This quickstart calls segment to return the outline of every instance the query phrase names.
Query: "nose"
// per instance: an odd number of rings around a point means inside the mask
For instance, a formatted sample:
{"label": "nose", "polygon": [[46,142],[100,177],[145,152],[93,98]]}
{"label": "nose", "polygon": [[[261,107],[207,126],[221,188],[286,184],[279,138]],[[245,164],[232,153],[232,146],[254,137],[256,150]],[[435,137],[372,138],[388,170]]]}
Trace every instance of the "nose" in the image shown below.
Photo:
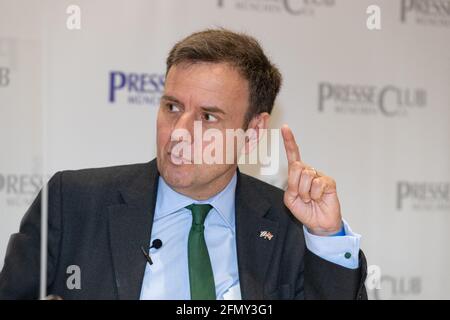
{"label": "nose", "polygon": [[[178,138],[175,140],[180,141],[182,141],[180,140],[186,141],[187,137],[186,138],[186,134],[189,134],[191,138],[190,141],[192,141],[194,126],[195,117],[193,112],[185,112],[176,120],[172,129],[172,136],[177,136],[177,137],[181,136],[184,139]],[[182,134],[180,135],[180,133],[184,133]]]}
{"label": "nose", "polygon": [[178,156],[181,156],[190,161],[192,154],[193,142],[194,136],[193,134],[194,130],[194,126],[195,116],[193,112],[183,112],[176,120],[173,124],[170,140],[169,147],[170,152],[171,152]]}

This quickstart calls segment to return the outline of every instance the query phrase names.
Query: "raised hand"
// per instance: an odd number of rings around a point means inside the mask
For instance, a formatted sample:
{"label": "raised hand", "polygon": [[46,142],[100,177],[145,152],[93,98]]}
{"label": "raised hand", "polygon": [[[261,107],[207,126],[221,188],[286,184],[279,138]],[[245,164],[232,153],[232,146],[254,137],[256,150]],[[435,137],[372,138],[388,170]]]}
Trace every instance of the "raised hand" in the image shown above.
{"label": "raised hand", "polygon": [[287,207],[297,219],[307,227],[310,232],[316,235],[323,236],[331,235],[340,231],[342,226],[342,217],[334,179],[323,174],[317,171],[312,167],[302,162],[299,149],[292,132],[288,126],[284,125],[281,129],[287,157],[288,161],[288,186],[284,195],[284,202]]}

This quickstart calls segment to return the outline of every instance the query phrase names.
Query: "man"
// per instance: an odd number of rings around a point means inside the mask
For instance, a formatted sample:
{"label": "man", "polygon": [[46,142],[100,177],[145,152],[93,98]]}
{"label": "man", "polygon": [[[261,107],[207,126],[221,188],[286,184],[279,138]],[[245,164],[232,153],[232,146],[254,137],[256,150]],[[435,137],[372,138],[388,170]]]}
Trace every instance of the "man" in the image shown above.
{"label": "man", "polygon": [[[288,188],[284,191],[241,173],[237,168],[238,153],[234,154],[232,163],[198,163],[193,159],[212,143],[195,136],[194,127],[199,123],[203,130],[212,129],[223,133],[228,129],[244,129],[252,134],[232,150],[250,152],[250,144],[258,140],[268,125],[269,116],[281,84],[281,75],[266,57],[256,40],[246,35],[220,29],[195,33],[176,44],[168,55],[165,88],[157,118],[157,158],[149,163],[55,173],[49,183],[48,266],[48,293],[67,299],[365,299],[366,262],[359,248],[359,235],[353,234],[342,218],[334,180],[302,162],[292,131],[286,125],[281,129],[289,164]],[[11,237],[0,279],[0,298],[37,298],[39,284],[40,194],[24,217],[19,232]],[[78,284],[71,283],[71,271],[80,270]],[[190,137],[180,137],[179,132],[186,133]],[[180,151],[180,144],[186,147]]]}

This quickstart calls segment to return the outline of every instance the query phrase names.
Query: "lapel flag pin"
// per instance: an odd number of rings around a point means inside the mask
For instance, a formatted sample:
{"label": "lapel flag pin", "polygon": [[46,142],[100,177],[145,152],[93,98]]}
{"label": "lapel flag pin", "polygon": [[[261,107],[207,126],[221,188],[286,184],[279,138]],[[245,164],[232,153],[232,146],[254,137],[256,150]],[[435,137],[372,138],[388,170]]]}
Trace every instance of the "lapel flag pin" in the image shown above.
{"label": "lapel flag pin", "polygon": [[267,231],[260,231],[260,238],[263,238],[267,240],[271,240],[273,238],[273,234],[271,232]]}

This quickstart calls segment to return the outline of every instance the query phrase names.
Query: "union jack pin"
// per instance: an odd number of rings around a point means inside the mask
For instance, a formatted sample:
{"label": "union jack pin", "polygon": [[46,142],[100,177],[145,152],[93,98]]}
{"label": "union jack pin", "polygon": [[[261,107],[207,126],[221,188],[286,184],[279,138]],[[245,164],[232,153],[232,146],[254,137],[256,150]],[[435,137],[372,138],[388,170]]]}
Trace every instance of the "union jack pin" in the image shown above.
{"label": "union jack pin", "polygon": [[271,240],[273,238],[273,234],[271,232],[267,231],[260,231],[260,238],[263,238],[267,240]]}

